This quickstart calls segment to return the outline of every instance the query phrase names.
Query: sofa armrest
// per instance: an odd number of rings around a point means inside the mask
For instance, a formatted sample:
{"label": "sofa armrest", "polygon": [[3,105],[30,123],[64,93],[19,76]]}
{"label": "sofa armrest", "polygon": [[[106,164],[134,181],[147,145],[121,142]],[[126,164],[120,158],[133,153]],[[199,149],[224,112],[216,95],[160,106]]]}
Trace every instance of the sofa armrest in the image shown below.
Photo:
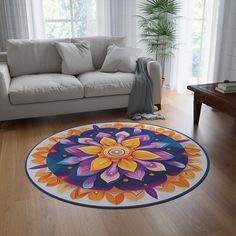
{"label": "sofa armrest", "polygon": [[153,101],[155,105],[160,105],[161,103],[161,97],[162,79],[162,75],[161,64],[157,61],[150,61],[147,66],[148,71],[151,78],[153,82]]}
{"label": "sofa armrest", "polygon": [[0,97],[3,97],[8,96],[8,92],[10,84],[10,80],[11,80],[9,71],[8,66],[6,63],[0,63]]}

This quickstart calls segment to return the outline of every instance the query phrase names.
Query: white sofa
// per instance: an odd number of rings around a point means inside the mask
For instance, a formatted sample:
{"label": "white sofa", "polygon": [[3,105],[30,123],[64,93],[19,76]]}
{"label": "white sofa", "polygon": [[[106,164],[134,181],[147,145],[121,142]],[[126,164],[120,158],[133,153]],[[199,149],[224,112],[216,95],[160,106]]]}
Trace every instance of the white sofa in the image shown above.
{"label": "white sofa", "polygon": [[[85,39],[90,42],[92,57],[96,71],[87,72],[76,77],[74,76],[61,74],[61,59],[55,47],[55,42],[60,40],[9,40],[7,52],[0,54],[0,121],[10,120],[24,118],[65,114],[127,107],[130,93],[135,79],[135,74],[129,73],[105,73],[99,71],[105,59],[107,46],[113,43],[119,46],[125,46],[125,37],[90,37]],[[148,64],[148,70],[153,81],[153,96],[154,104],[161,105],[161,68],[159,62],[153,61]],[[77,39],[64,39],[61,41],[70,42]]]}

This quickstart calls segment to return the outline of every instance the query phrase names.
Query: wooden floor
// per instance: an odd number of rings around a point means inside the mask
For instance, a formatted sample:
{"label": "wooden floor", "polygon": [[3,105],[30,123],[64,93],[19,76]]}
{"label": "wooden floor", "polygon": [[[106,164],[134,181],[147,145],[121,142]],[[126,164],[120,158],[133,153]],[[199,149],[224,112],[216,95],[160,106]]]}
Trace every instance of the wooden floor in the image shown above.
{"label": "wooden floor", "polygon": [[208,152],[211,163],[210,172],[204,182],[197,188],[188,194],[173,201],[159,205],[144,208],[125,210],[111,210],[93,209],[71,205],[57,200],[44,194],[33,186],[26,177],[24,170],[24,161],[30,149],[42,139],[61,130],[72,127],[95,122],[114,121],[127,121],[123,118],[125,110],[117,110],[102,112],[85,113],[74,115],[12,121],[3,124],[0,130],[0,236],[11,236],[15,235],[30,236],[50,236],[54,235],[61,236],[128,236],[132,235],[137,236],[170,236],[179,235],[183,236],[200,235],[219,236],[236,235],[236,120],[218,111],[214,111],[209,107],[203,105],[199,126],[195,128],[192,123],[192,95],[181,95],[169,90],[164,91],[161,113],[166,116],[166,121],[159,121],[145,122],[166,126],[184,133],[198,141]]}

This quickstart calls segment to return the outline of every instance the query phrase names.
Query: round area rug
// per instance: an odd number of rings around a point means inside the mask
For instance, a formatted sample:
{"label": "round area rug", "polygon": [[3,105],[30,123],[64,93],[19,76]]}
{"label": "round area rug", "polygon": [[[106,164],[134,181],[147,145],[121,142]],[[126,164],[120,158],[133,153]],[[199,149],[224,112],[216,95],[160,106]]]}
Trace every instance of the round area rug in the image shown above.
{"label": "round area rug", "polygon": [[206,153],[200,145],[190,138],[183,134],[168,128],[152,125],[136,123],[103,123],[81,126],[66,130],[49,137],[33,148],[26,161],[26,173],[33,184],[43,192],[57,199],[71,203],[85,206],[101,208],[132,208],[152,205],[172,200],[189,192],[199,185],[207,175],[209,165],[209,161]]}

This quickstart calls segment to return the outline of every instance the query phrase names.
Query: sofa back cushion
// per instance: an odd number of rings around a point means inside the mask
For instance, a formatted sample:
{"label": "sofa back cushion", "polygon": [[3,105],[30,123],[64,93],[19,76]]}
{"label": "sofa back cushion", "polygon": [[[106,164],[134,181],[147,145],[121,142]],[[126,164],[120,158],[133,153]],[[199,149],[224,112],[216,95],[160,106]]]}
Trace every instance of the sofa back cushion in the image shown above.
{"label": "sofa back cushion", "polygon": [[70,39],[34,40],[10,39],[12,40],[8,40],[7,47],[7,58],[8,64],[10,71],[10,75],[13,77],[22,75],[42,73],[61,73],[61,64],[62,60],[56,49],[55,42],[70,42]]}
{"label": "sofa back cushion", "polygon": [[114,45],[110,45],[107,49],[107,55],[100,71],[105,72],[120,72],[131,73],[135,73],[137,64],[137,60],[143,50],[135,48],[127,47],[128,48],[119,47],[113,44]]}
{"label": "sofa back cushion", "polygon": [[71,41],[72,43],[76,43],[79,41],[85,40],[89,41],[90,45],[91,52],[93,61],[93,63],[96,69],[100,69],[102,66],[106,56],[107,52],[107,47],[112,44],[114,44],[120,47],[125,47],[126,45],[126,38],[124,37],[120,37],[112,36],[114,37],[100,36],[96,36],[94,37],[88,37],[76,38],[72,38]]}
{"label": "sofa back cushion", "polygon": [[59,42],[55,43],[58,51],[62,59],[62,64],[61,68],[63,74],[76,75],[87,72],[94,71],[94,65],[93,65],[91,53],[89,43],[88,41],[82,41],[79,43],[63,43]]}

